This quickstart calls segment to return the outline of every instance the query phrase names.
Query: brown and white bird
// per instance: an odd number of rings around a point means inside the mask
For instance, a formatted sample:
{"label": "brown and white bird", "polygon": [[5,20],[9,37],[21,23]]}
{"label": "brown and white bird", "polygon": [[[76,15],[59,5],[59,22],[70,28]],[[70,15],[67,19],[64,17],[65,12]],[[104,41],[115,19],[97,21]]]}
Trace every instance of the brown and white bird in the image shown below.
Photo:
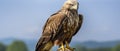
{"label": "brown and white bird", "polygon": [[78,14],[79,2],[78,4],[77,0],[67,0],[59,11],[51,15],[46,22],[43,28],[42,36],[40,38],[36,46],[36,51],[50,51],[51,48],[55,45],[57,45],[61,47],[58,49],[62,49],[64,51],[64,45],[66,45],[65,49],[66,48],[70,49],[74,49],[70,47],[69,44],[70,43],[73,36],[77,33],[81,26],[83,21],[83,16],[80,14]]}

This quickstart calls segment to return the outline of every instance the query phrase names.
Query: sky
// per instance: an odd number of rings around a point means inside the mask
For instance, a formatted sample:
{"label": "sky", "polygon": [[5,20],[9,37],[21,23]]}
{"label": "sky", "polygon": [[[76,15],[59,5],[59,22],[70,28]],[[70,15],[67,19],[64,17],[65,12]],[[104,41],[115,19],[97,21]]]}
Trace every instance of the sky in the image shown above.
{"label": "sky", "polygon": [[[42,30],[42,28],[44,25],[46,21],[49,17],[52,14],[56,12],[61,9],[61,8],[63,4],[66,0],[0,0],[0,39],[12,38],[23,39],[31,39],[38,40],[40,38]],[[80,30],[77,34],[77,35],[73,37],[73,40],[76,41],[84,42],[85,41],[101,41],[101,42],[105,41],[109,41],[120,40],[120,7],[120,0],[78,0],[79,4],[79,10],[78,12],[84,16],[84,19],[83,24]]]}

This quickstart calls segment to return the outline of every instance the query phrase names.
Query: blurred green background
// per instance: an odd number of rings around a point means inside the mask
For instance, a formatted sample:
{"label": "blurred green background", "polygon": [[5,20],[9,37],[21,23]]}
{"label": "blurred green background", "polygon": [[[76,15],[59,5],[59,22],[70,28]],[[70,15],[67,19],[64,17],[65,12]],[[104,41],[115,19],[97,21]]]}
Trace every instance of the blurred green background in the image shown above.
{"label": "blurred green background", "polygon": [[[115,41],[113,42],[112,40],[111,42],[101,42],[101,43],[100,42],[93,42],[94,41],[84,42],[84,43],[74,42],[73,44],[71,44],[71,47],[75,48],[75,51],[120,51],[120,41]],[[14,41],[11,41],[11,43],[10,44],[4,44],[4,43],[0,42],[0,51],[36,51],[34,50],[35,49],[35,45],[36,43],[34,42],[34,43],[32,43],[32,41],[26,42],[21,40],[14,40]],[[56,48],[55,47],[52,49],[52,51],[56,51]],[[27,44],[27,43],[29,43]],[[34,45],[33,44],[34,44]]]}

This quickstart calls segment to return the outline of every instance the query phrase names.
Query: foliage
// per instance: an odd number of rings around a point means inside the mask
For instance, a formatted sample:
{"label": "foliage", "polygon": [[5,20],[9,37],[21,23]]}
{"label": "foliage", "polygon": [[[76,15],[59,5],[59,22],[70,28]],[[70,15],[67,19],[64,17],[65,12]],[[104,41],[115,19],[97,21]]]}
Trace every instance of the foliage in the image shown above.
{"label": "foliage", "polygon": [[112,51],[120,51],[120,44],[118,45],[113,48],[112,47]]}
{"label": "foliage", "polygon": [[87,48],[79,45],[79,44],[76,45],[72,47],[75,48],[75,51],[87,51]]}
{"label": "foliage", "polygon": [[[0,43],[0,51],[28,51],[26,44],[22,41],[17,41],[19,40],[15,41],[11,44],[7,46],[2,43]],[[92,48],[87,48],[83,46],[82,47],[79,43],[70,47],[75,48],[75,51],[120,51],[120,44],[114,47],[109,48],[111,47],[106,47]]]}
{"label": "foliage", "polygon": [[104,47],[96,48],[86,48],[79,45],[77,45],[74,47],[78,50],[75,51],[120,51],[120,44],[116,46],[111,48],[104,48],[106,47],[102,48]]}
{"label": "foliage", "polygon": [[[76,50],[74,51],[111,51],[113,49],[111,48],[100,47],[98,48],[87,48],[78,44],[76,45],[72,46],[76,48]],[[118,48],[119,49],[120,49],[120,47]],[[119,50],[119,51],[120,51],[120,50]]]}
{"label": "foliage", "polygon": [[8,46],[7,51],[28,51],[28,50],[24,42],[20,41],[15,41],[10,45]]}
{"label": "foliage", "polygon": [[93,49],[88,49],[88,51],[111,51],[111,48],[91,48]]}
{"label": "foliage", "polygon": [[6,51],[6,46],[4,44],[0,43],[0,51]]}

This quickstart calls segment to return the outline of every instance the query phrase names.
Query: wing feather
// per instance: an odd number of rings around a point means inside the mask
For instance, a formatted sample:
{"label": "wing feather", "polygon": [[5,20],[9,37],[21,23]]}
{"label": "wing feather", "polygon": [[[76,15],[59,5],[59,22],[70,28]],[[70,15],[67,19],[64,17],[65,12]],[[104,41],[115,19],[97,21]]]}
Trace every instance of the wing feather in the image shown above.
{"label": "wing feather", "polygon": [[60,32],[63,25],[62,22],[63,24],[64,20],[68,19],[67,18],[65,14],[59,13],[57,13],[53,15],[49,18],[48,19],[43,28],[42,36],[41,37],[36,46],[36,48],[38,48],[42,45],[40,44],[45,44],[50,41],[52,41],[55,37],[61,35],[57,33]]}
{"label": "wing feather", "polygon": [[[83,22],[83,17],[80,13],[79,16],[79,21],[77,29],[76,28],[75,34],[74,32],[72,36],[76,35],[79,30],[80,29]],[[71,42],[72,38],[73,37],[69,37],[68,42],[69,44]]]}
{"label": "wing feather", "polygon": [[78,25],[79,25],[77,28],[77,29],[73,35],[73,36],[77,34],[77,33],[81,27],[83,22],[83,15],[81,14],[79,14],[79,21]]}

